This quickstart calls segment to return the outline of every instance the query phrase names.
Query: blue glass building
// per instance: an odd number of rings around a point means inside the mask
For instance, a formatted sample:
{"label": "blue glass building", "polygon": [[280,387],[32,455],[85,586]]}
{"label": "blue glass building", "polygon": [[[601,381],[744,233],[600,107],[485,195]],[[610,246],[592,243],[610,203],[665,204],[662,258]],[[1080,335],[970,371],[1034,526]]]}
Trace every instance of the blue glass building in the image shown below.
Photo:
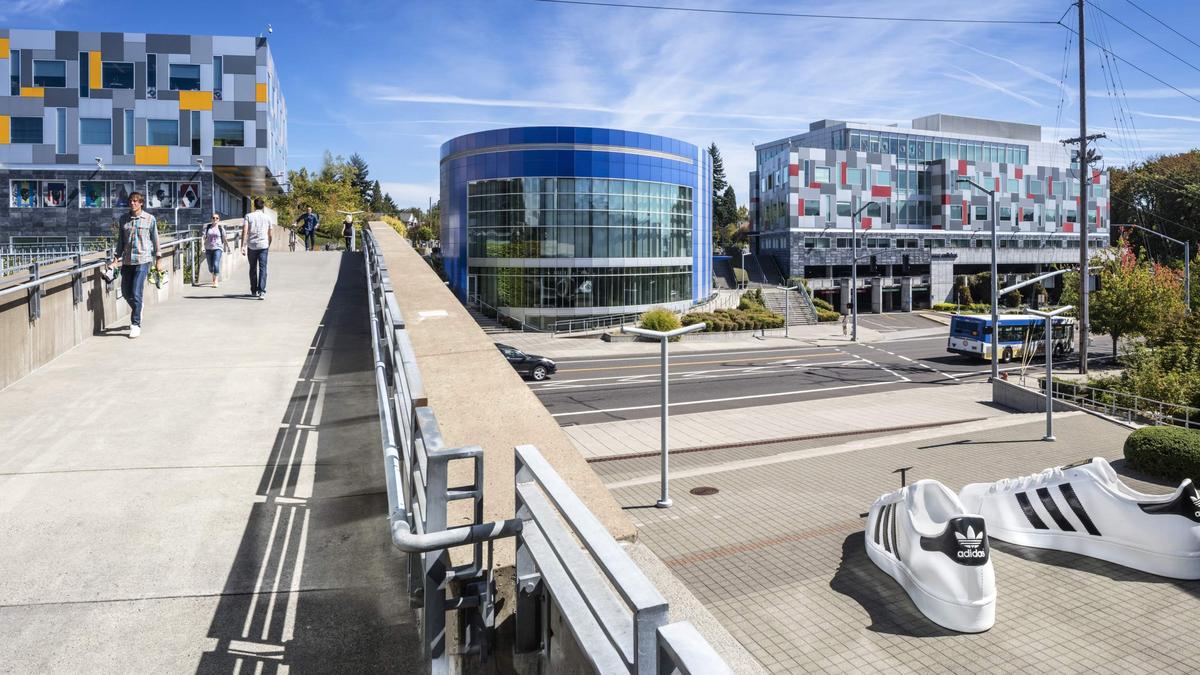
{"label": "blue glass building", "polygon": [[484,131],[455,138],[442,145],[440,169],[442,255],[450,286],[462,300],[477,300],[510,313],[537,327],[549,327],[561,319],[638,312],[659,305],[680,311],[711,295],[711,160],[706,150],[669,137],[611,129],[568,127],[527,127]]}

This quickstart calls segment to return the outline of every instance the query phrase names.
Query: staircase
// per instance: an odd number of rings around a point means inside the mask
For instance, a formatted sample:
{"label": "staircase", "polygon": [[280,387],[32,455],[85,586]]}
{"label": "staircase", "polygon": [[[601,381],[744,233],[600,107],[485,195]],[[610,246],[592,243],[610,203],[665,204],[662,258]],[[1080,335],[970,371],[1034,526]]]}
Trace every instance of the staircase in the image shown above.
{"label": "staircase", "polygon": [[736,283],[732,263],[729,259],[713,260],[713,285],[714,289],[732,289],[736,287]]}
{"label": "staircase", "polygon": [[785,291],[780,289],[763,287],[761,291],[767,309],[782,316],[786,315],[789,319],[788,325],[805,325],[818,323],[815,313],[805,297],[798,291]]}
{"label": "staircase", "polygon": [[748,274],[751,286],[772,286],[781,285],[783,281],[783,276],[775,259],[772,255],[756,254],[745,256],[745,268]]}
{"label": "staircase", "polygon": [[478,308],[467,303],[465,307],[471,316],[485,333],[485,334],[492,335],[506,334],[516,332],[482,313]]}

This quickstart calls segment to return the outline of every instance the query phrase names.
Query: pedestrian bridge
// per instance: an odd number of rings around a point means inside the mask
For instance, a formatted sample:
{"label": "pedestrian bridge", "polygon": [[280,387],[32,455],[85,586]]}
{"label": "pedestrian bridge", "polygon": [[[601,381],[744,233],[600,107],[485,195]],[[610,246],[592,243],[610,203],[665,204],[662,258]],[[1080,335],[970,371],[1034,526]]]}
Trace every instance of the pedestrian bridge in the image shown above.
{"label": "pedestrian bridge", "polygon": [[625,552],[635,529],[562,433],[424,262],[393,231],[378,223],[363,252],[271,252],[268,300],[251,299],[243,259],[230,255],[221,288],[190,284],[194,241],[164,247],[173,278],[165,289],[148,289],[141,338],[127,339],[127,310],[85,260],[34,274],[45,281],[6,280],[0,288],[0,631],[6,667],[21,672],[443,672],[474,663],[520,672],[562,668],[614,672],[720,672],[721,656],[663,596],[655,570],[638,569]]}

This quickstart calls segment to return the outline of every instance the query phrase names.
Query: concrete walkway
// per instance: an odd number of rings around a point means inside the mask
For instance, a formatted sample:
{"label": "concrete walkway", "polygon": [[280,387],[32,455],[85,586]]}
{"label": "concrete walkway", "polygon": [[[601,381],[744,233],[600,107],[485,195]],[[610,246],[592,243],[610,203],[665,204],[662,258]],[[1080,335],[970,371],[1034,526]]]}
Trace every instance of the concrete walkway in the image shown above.
{"label": "concrete walkway", "polygon": [[[964,383],[955,386],[923,389],[918,393],[888,392],[698,413],[670,415],[670,450],[681,450],[862,433],[894,432],[917,428],[1010,417],[1011,412],[990,404],[990,384]],[[566,431],[585,458],[592,460],[658,452],[660,447],[660,418],[651,418],[565,427]]]}
{"label": "concrete walkway", "polygon": [[219,289],[195,288],[147,313],[139,340],[126,339],[124,327],[90,340],[0,393],[0,638],[4,672],[338,672],[417,672],[419,649],[398,555],[386,536],[386,511],[366,316],[362,261],[356,254],[274,252],[270,259],[269,300],[250,300],[244,270]]}

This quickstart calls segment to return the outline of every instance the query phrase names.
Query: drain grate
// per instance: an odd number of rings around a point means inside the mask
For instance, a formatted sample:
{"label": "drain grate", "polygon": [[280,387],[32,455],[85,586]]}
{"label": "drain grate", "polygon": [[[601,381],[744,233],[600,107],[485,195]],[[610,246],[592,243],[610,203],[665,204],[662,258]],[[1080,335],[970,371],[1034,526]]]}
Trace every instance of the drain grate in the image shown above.
{"label": "drain grate", "polygon": [[702,486],[691,489],[689,492],[694,495],[701,496],[708,496],[716,494],[719,492],[718,488],[707,486]]}

